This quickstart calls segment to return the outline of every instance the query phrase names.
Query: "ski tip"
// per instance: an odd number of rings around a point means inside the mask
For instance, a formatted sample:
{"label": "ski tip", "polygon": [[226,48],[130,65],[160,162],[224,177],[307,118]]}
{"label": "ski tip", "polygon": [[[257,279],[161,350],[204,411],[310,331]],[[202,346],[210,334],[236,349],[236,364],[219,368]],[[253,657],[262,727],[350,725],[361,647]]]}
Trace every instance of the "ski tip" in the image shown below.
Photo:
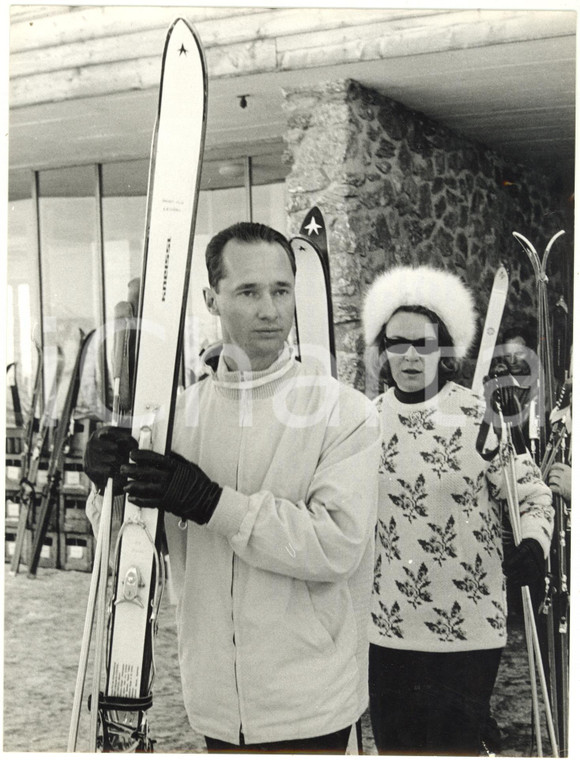
{"label": "ski tip", "polygon": [[181,34],[187,34],[187,36],[193,37],[196,41],[197,45],[201,48],[201,46],[197,32],[193,26],[183,17],[177,17],[171,24],[167,33],[167,39],[170,39],[173,35],[177,36]]}
{"label": "ski tip", "polygon": [[313,206],[307,213],[301,226],[299,234],[309,238],[319,238],[326,234],[326,229],[323,215],[318,206]]}
{"label": "ski tip", "polygon": [[195,45],[198,54],[203,60],[204,56],[204,51],[198,34],[194,27],[183,17],[177,17],[168,28],[165,39],[165,47],[163,57],[164,61],[168,53],[177,53],[177,58],[187,61]]}
{"label": "ski tip", "polygon": [[169,29],[168,34],[172,33],[173,31],[178,30],[180,26],[184,27],[189,31],[193,31],[192,27],[186,19],[182,17],[177,17],[172,23]]}

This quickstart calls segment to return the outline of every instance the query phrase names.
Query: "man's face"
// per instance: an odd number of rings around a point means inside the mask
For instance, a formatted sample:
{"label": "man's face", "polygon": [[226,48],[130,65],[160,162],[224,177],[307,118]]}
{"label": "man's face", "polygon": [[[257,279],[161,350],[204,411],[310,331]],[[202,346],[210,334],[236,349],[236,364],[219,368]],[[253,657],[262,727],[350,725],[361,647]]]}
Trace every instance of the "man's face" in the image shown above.
{"label": "man's face", "polygon": [[[267,369],[279,356],[293,323],[294,315],[294,277],[287,253],[278,243],[259,242],[245,243],[231,239],[224,248],[222,256],[225,275],[219,282],[216,290],[209,288],[205,291],[206,303],[210,312],[220,318],[224,343],[233,345],[240,349],[253,370]],[[242,361],[237,361],[238,368],[243,369]]]}
{"label": "man's face", "polygon": [[521,336],[516,336],[505,343],[505,350],[504,359],[512,375],[526,375],[530,373],[530,366],[528,362],[531,352],[526,346],[525,340]]}

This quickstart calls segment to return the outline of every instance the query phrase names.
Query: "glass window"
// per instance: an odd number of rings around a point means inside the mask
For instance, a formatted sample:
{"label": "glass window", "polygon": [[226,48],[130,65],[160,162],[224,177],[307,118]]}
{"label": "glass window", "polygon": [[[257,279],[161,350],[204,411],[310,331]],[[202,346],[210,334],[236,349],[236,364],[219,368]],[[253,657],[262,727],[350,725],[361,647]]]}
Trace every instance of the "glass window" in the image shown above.
{"label": "glass window", "polygon": [[232,188],[202,191],[199,197],[194,241],[193,260],[190,279],[183,348],[185,373],[184,382],[186,386],[190,384],[199,366],[199,354],[206,347],[217,341],[221,336],[218,319],[210,314],[205,306],[203,290],[208,284],[205,262],[205,250],[209,241],[214,234],[236,222],[246,220],[246,198],[244,186]]}
{"label": "glass window", "polygon": [[143,245],[145,226],[148,162],[143,160],[102,166],[102,195],[103,241],[105,296],[105,313],[107,321],[113,318],[115,305],[121,301],[127,301],[129,294],[129,283],[141,275]]}
{"label": "glass window", "polygon": [[[41,278],[44,342],[44,377],[46,400],[50,400],[54,379],[60,368],[61,376],[55,413],[59,416],[68,389],[72,369],[79,349],[81,336],[96,328],[101,322],[101,279],[96,190],[96,168],[91,166],[46,171],[39,173],[39,215]],[[103,359],[97,343],[93,340],[86,356],[77,409],[77,416],[92,416],[104,394],[106,385]]]}
{"label": "glass window", "polygon": [[286,209],[285,182],[279,182],[274,184],[257,185],[252,188],[253,204],[253,217],[255,221],[269,225],[283,234],[290,235],[297,234],[298,230],[287,230],[288,223]]}
{"label": "glass window", "polygon": [[[38,261],[34,204],[31,194],[33,176],[31,172],[19,172],[17,177],[10,176],[11,188],[17,188],[18,192],[12,192],[8,205],[7,224],[7,248],[6,317],[6,364],[15,364],[8,378],[10,384],[16,380],[21,406],[26,415],[30,402],[38,358],[37,346],[41,345],[38,281]],[[14,418],[11,392],[7,396],[7,424],[13,424]]]}
{"label": "glass window", "polygon": [[[115,344],[114,326],[115,306],[121,302],[129,302],[137,316],[146,212],[146,199],[149,161],[139,160],[104,165],[101,169],[103,258],[105,333],[108,372],[111,379],[116,374],[113,365],[113,352]],[[127,395],[122,405],[130,403]]]}
{"label": "glass window", "polygon": [[[104,417],[103,399],[110,401],[111,355],[113,344],[112,326],[116,304],[137,293],[134,287],[141,275],[149,159],[94,166],[74,167],[38,172],[38,215],[40,256],[36,236],[36,207],[31,195],[32,173],[22,172],[10,178],[8,313],[7,332],[8,362],[16,361],[23,396],[29,395],[36,367],[34,344],[29,338],[35,330],[40,344],[40,303],[43,311],[44,377],[45,394],[49,394],[59,367],[62,373],[55,416],[60,411],[82,334],[106,324],[106,329],[98,329],[86,357],[77,416]],[[207,243],[217,231],[248,217],[250,207],[246,189],[248,165],[251,169],[251,204],[253,219],[286,233],[285,190],[281,151],[255,157],[204,161],[202,171],[184,341],[184,382],[189,385],[202,348],[220,338],[218,320],[207,313],[202,290],[207,284],[204,254]]]}

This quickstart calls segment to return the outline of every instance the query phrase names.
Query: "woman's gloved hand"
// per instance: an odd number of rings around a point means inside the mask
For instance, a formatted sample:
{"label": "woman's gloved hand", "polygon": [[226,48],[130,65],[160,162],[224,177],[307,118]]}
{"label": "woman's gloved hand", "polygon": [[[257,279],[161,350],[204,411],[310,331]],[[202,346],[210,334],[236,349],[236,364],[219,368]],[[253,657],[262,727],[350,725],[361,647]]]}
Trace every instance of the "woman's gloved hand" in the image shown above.
{"label": "woman's gloved hand", "polygon": [[545,564],[543,548],[538,541],[532,538],[525,538],[505,556],[503,563],[503,570],[508,580],[518,586],[530,586],[541,578],[545,571]]}

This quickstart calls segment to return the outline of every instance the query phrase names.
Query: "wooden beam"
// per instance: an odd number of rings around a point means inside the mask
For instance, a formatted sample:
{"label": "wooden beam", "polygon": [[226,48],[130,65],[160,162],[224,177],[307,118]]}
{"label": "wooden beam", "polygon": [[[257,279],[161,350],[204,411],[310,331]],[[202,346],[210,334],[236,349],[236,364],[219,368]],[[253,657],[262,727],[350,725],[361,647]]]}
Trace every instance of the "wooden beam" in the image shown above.
{"label": "wooden beam", "polygon": [[[120,26],[114,35],[109,35],[109,28],[103,29],[102,35],[64,42],[49,38],[45,30],[40,34],[23,27],[11,30],[10,78],[75,67],[82,67],[159,55],[163,46],[167,28],[173,17],[169,13],[165,25],[153,22],[161,18],[158,11],[152,19],[146,13],[147,25],[140,20],[133,9],[134,24]],[[206,51],[214,47],[224,48],[239,43],[278,38],[298,38],[316,29],[320,34],[342,28],[348,36],[356,35],[358,28],[380,23],[397,22],[401,17],[402,11],[337,9],[294,9],[251,9],[247,14],[235,9],[226,17],[197,20],[189,13],[181,14],[194,24]],[[433,16],[447,11],[421,11],[421,16]],[[407,12],[405,17],[416,19],[420,14]]]}
{"label": "wooden beam", "polygon": [[567,36],[575,36],[575,21],[570,12],[528,12],[517,11],[503,12],[459,11],[433,17],[418,26],[410,20],[357,27],[356,34],[350,36],[343,30],[320,34],[316,32],[295,37],[286,37],[278,40],[279,57],[278,70],[282,71],[343,63],[390,59],[481,47],[497,46],[515,42]]}
{"label": "wooden beam", "polygon": [[90,41],[106,37],[118,38],[123,35],[155,29],[165,32],[174,19],[183,16],[195,25],[207,19],[218,21],[225,18],[248,15],[261,10],[249,8],[194,7],[146,6],[125,6],[104,5],[100,6],[59,6],[60,13],[49,12],[46,17],[12,22],[10,29],[10,45],[12,53]]}
{"label": "wooden beam", "polygon": [[[159,81],[161,56],[157,55],[136,60],[115,62],[101,65],[67,69],[17,78],[10,83],[10,105],[12,109],[30,105],[103,95],[134,90],[143,90],[158,87]],[[216,78],[276,70],[276,45],[274,40],[258,40],[252,44],[232,45],[225,48],[214,48],[205,52],[210,76]]]}
{"label": "wooden beam", "polygon": [[[196,24],[205,48],[210,78],[234,77],[255,73],[290,71],[347,63],[390,59],[478,47],[495,46],[516,41],[575,34],[575,13],[566,12],[512,11],[413,11],[333,9],[275,9],[187,8],[187,16]],[[53,14],[33,22],[21,21],[12,27],[13,52],[10,62],[12,108],[158,86],[160,56],[168,21],[183,9],[162,7],[140,8],[138,14],[133,7],[98,6],[69,9],[67,13]]]}

